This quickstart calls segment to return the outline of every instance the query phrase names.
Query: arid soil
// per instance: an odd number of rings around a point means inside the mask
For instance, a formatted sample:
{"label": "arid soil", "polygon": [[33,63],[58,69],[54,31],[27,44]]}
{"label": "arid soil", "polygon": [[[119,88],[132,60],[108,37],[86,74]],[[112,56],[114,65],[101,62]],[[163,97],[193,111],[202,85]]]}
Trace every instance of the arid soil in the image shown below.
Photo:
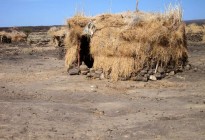
{"label": "arid soil", "polygon": [[98,140],[117,139],[115,140],[125,139],[132,140],[147,139],[151,140],[155,139],[194,140],[201,140],[205,139],[205,46],[201,46],[189,47],[190,55],[189,59],[192,69],[175,75],[159,81],[143,83],[145,82],[123,81],[114,82],[107,80],[88,80],[83,76],[69,76],[66,71],[63,60],[58,60],[57,53],[54,47],[31,47],[23,44],[9,45],[0,44],[0,140],[48,140],[89,139]]}

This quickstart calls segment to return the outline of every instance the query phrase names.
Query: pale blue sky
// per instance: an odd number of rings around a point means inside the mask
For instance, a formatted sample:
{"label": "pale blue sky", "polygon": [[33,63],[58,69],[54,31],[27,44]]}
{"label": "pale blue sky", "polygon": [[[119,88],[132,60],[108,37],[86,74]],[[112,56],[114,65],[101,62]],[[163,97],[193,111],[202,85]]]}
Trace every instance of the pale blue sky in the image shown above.
{"label": "pale blue sky", "polygon": [[[76,11],[81,11],[83,10],[86,15],[94,15],[98,14],[111,12],[115,13],[125,11],[131,11],[135,10],[136,0],[78,0],[0,0],[0,27],[27,26],[50,25],[60,25],[64,24],[66,19],[73,16]],[[165,6],[170,3],[175,4],[176,2],[181,3],[184,13],[184,20],[199,19],[205,19],[205,0],[139,0],[139,9],[143,11],[160,12],[164,11]]]}

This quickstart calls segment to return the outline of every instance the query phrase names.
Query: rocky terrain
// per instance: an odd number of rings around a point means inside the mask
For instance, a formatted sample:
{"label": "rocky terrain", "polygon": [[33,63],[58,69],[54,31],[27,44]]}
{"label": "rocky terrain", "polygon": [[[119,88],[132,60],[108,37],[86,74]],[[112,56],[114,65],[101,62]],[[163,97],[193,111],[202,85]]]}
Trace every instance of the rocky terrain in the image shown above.
{"label": "rocky terrain", "polygon": [[97,139],[101,140],[108,139],[147,139],[151,140],[156,139],[173,139],[177,140],[182,139],[190,140],[194,139],[199,140],[203,140],[205,136],[205,45],[195,46],[189,46],[189,60],[190,68],[181,73],[174,74],[161,80],[145,82],[135,81],[123,81],[113,82],[109,80],[88,78],[84,75],[70,76],[67,72],[64,66],[64,60],[58,60],[58,49],[49,45],[47,46],[29,45],[25,43],[17,43],[15,44],[0,44],[0,139],[5,140],[9,139],[35,140],[42,139],[47,140],[66,139]]}

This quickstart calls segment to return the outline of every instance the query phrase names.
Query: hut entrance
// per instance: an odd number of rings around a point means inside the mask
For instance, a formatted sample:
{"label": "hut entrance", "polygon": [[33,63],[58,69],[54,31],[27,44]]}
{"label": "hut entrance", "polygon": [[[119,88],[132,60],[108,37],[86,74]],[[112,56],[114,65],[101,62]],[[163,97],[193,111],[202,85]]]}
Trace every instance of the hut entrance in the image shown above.
{"label": "hut entrance", "polygon": [[80,42],[81,40],[80,49],[80,63],[82,63],[82,61],[90,68],[94,67],[93,66],[94,60],[90,53],[90,37],[86,35],[84,35],[82,36]]}

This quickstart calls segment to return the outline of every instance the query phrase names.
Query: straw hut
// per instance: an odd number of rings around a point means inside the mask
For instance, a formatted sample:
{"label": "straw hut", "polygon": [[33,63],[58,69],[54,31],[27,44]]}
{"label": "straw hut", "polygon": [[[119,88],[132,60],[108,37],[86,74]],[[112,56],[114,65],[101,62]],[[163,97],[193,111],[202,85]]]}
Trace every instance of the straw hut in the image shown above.
{"label": "straw hut", "polygon": [[67,27],[52,27],[48,30],[47,34],[48,32],[48,34],[52,39],[51,43],[56,47],[60,47],[64,46],[64,39],[66,35],[67,35],[69,31],[68,31]]}
{"label": "straw hut", "polygon": [[15,30],[11,30],[13,31],[7,32],[4,31],[0,32],[0,34],[1,42],[4,43],[19,42],[25,42],[27,37],[27,36],[24,32],[20,32]]}
{"label": "straw hut", "polygon": [[89,68],[93,67],[95,69],[103,69],[103,72],[107,78],[111,78],[113,80],[118,80],[122,77],[128,79],[139,74],[143,70],[147,71],[152,70],[156,73],[159,67],[167,70],[176,70],[180,67],[182,67],[186,64],[188,57],[185,30],[185,25],[182,21],[181,8],[176,7],[162,14],[158,13],[127,12],[116,14],[104,14],[93,17],[75,16],[67,21],[69,28],[69,35],[66,37],[65,42],[67,49],[65,64],[69,68],[74,63],[83,61]]}

